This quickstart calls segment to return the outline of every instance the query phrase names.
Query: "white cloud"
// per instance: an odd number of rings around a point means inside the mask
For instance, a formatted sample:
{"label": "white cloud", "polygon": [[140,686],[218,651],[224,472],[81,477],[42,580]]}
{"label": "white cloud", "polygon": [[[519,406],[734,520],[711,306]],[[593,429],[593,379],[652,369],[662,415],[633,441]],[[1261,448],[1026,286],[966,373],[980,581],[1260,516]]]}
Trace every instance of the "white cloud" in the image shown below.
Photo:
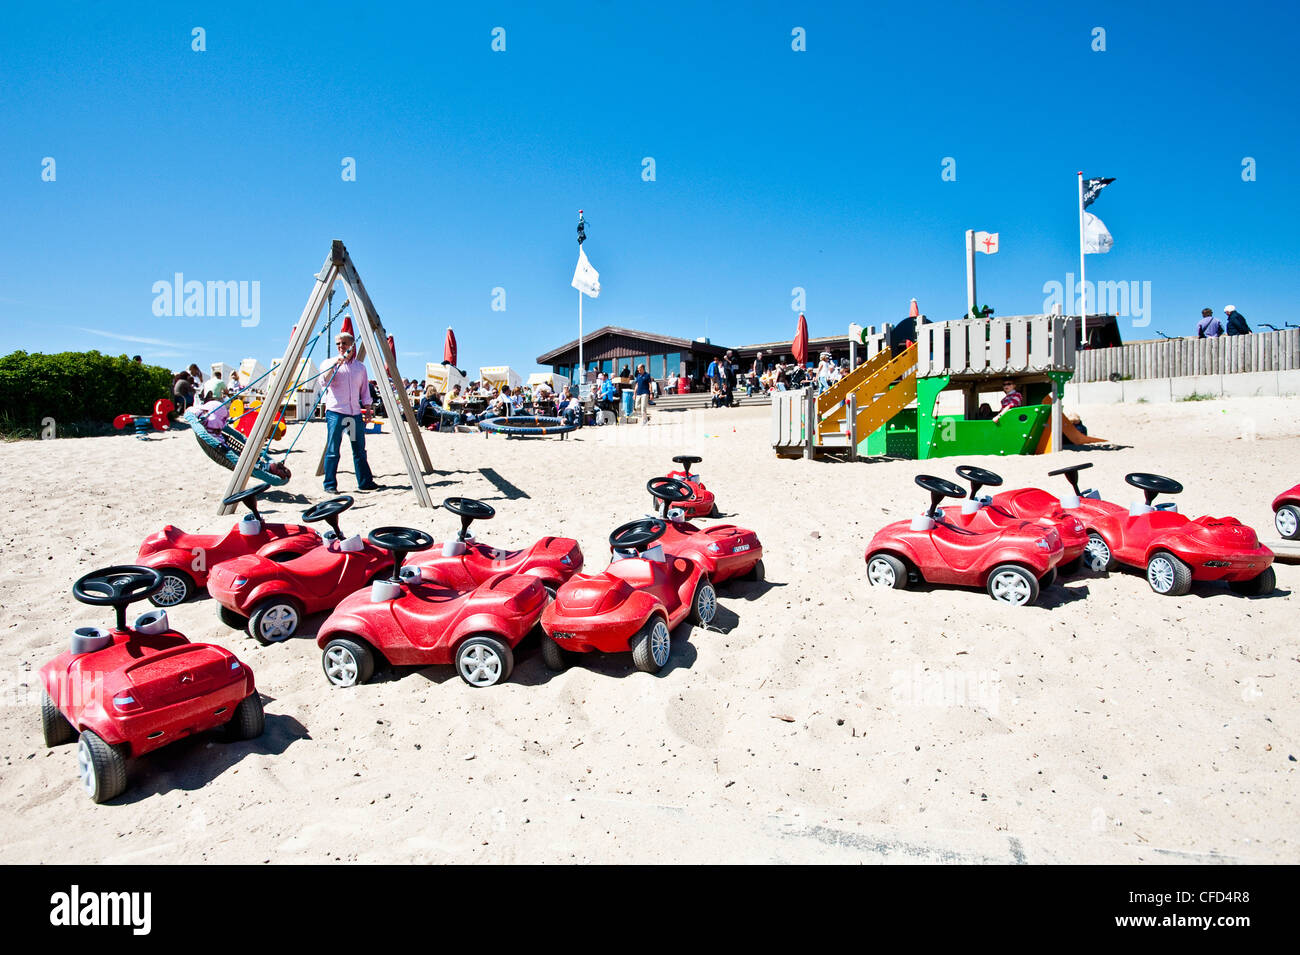
{"label": "white cloud", "polygon": [[176,342],[151,338],[127,335],[97,329],[73,326],[76,330],[117,340],[146,345],[153,345],[176,349],[193,347],[185,343]]}

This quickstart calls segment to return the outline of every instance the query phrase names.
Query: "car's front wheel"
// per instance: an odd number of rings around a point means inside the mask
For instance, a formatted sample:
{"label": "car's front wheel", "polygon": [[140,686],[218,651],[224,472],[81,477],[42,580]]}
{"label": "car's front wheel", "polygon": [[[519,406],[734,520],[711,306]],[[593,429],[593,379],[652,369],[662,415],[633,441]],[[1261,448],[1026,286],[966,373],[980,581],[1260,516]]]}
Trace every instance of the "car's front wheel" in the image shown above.
{"label": "car's front wheel", "polygon": [[1170,552],[1158,550],[1148,561],[1146,573],[1149,585],[1154,592],[1166,596],[1179,596],[1187,594],[1190,590],[1192,582],[1192,572],[1189,566]]}
{"label": "car's front wheel", "polygon": [[871,585],[891,589],[905,589],[908,583],[907,568],[900,559],[890,554],[878,554],[872,556],[867,562],[867,571],[868,579]]}
{"label": "car's front wheel", "polygon": [[303,615],[295,602],[281,598],[269,598],[258,605],[249,618],[249,631],[260,643],[267,644],[282,642],[294,636],[298,630]]}
{"label": "car's front wheel", "polygon": [[461,678],[469,685],[478,688],[488,687],[504,681],[508,678],[513,668],[513,653],[506,643],[494,636],[478,635],[465,640],[458,649],[456,655],[456,667]]}
{"label": "car's front wheel", "polygon": [[1118,565],[1108,544],[1105,539],[1095,532],[1089,532],[1088,541],[1083,554],[1083,563],[1091,571],[1095,573],[1111,572],[1117,569]]}
{"label": "car's front wheel", "polygon": [[1300,538],[1300,507],[1288,504],[1279,508],[1275,515],[1275,528],[1283,539],[1294,540]]}
{"label": "car's front wheel", "polygon": [[173,569],[164,569],[161,573],[163,583],[161,589],[155,594],[149,597],[150,602],[158,607],[165,608],[176,606],[185,602],[194,594],[196,587],[192,579],[184,572]]}
{"label": "car's front wheel", "polygon": [[657,613],[651,616],[632,640],[632,651],[634,665],[643,672],[658,673],[668,661],[671,650],[671,635],[666,621]]}
{"label": "car's front wheel", "polygon": [[1006,564],[995,567],[989,575],[986,585],[987,592],[994,600],[1017,606],[1032,604],[1039,596],[1039,585],[1033,574],[1025,568],[1014,564]]}

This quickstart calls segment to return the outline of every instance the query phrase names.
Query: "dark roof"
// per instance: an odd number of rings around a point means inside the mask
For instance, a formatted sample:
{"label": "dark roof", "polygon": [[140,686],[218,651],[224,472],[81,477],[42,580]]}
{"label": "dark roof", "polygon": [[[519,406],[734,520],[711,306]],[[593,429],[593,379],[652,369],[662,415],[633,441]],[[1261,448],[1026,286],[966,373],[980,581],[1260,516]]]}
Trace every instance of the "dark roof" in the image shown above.
{"label": "dark roof", "polygon": [[[585,345],[605,335],[615,335],[629,337],[676,347],[681,350],[698,350],[723,353],[726,348],[708,343],[614,326],[605,326],[582,336],[582,341]],[[536,360],[538,365],[544,365],[566,352],[577,348],[579,340],[575,339],[539,356]]]}

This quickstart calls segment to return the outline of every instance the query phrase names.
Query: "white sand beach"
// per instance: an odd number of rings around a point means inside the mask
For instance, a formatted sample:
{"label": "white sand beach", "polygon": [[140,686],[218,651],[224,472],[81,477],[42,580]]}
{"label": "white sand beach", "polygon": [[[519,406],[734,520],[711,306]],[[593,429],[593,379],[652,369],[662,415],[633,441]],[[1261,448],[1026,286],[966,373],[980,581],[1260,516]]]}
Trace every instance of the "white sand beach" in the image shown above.
{"label": "white sand beach", "polygon": [[[725,519],[757,530],[765,547],[766,583],[723,585],[717,632],[678,628],[669,667],[655,677],[634,670],[629,656],[588,656],[562,674],[548,672],[531,637],[505,685],[473,690],[447,666],[401,671],[346,691],[326,683],[314,639],[318,616],[291,642],[264,647],[221,624],[207,596],[171,610],[171,624],[194,640],[225,644],[253,668],[268,713],[264,736],[246,744],[197,736],[130,763],[129,790],[111,804],[94,805],[77,784],[75,747],[44,748],[37,711],[39,666],[64,649],[74,626],[108,623],[110,611],[75,602],[70,585],[91,568],[133,561],[140,540],[166,523],[209,533],[230,526],[215,508],[227,478],[180,429],[140,443],[129,436],[1,443],[0,625],[5,651],[0,729],[0,863],[519,862],[1300,862],[1297,604],[1300,566],[1278,564],[1275,596],[1245,600],[1220,585],[1198,585],[1184,598],[1158,598],[1134,572],[1066,579],[1033,608],[1003,607],[978,590],[876,591],[865,582],[864,547],[879,526],[920,511],[926,496],[912,481],[922,471],[949,477],[964,459],[846,463],[778,459],[770,450],[768,408],[654,414],[651,425],[585,429],[565,441],[429,434],[432,495],[480,497],[498,510],[477,536],[497,546],[524,546],[545,533],[577,537],[592,572],[607,564],[609,531],[649,509],[645,480],[669,470],[673,454],[693,453]],[[1084,481],[1121,503],[1137,496],[1122,475],[1144,469],[1182,481],[1181,511],[1237,516],[1272,540],[1271,498],[1300,480],[1300,400],[1280,398],[1078,408],[1091,431],[1127,447],[969,462],[1000,472],[1011,486],[1066,487],[1045,473],[1068,459],[1094,462]],[[370,460],[384,491],[358,495],[344,530],[408,523],[445,538],[459,525],[448,512],[417,508],[392,436],[369,435]],[[263,501],[268,519],[289,521],[325,495],[313,474],[325,427],[310,425],[289,460],[294,478]],[[345,449],[339,491],[355,493]]]}

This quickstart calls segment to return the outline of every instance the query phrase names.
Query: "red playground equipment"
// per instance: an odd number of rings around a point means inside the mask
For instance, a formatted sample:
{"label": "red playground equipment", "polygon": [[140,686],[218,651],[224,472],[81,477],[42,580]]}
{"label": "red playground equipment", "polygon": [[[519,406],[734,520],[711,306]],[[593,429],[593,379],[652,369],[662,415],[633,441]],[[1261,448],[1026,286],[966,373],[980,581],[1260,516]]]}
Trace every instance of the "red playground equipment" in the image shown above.
{"label": "red playground equipment", "polygon": [[174,405],[172,401],[166,398],[155,401],[152,416],[139,416],[128,414],[118,415],[114,420],[114,427],[118,430],[124,430],[129,426],[133,427],[136,437],[141,440],[148,440],[148,433],[151,428],[157,431],[166,431],[169,426],[169,416],[174,410]]}
{"label": "red playground equipment", "polygon": [[337,517],[351,506],[354,498],[344,495],[321,502],[302,513],[302,519],[309,523],[325,520],[331,528],[320,543],[286,564],[259,554],[242,555],[212,567],[208,580],[208,591],[221,608],[221,618],[229,627],[246,628],[261,643],[281,642],[292,637],[308,615],[333,609],[343,598],[381,576],[389,557],[386,551],[362,540],[359,536],[343,539]]}
{"label": "red playground equipment", "polygon": [[513,650],[536,624],[549,598],[541,578],[532,574],[497,573],[478,580],[469,563],[448,559],[417,567],[402,567],[405,555],[433,547],[433,539],[423,531],[402,527],[381,527],[370,533],[369,544],[392,553],[392,575],[343,599],[316,636],[325,675],[334,686],[350,687],[370,680],[379,659],[395,666],[453,664],[464,682],[479,689],[507,680],[514,666]]}
{"label": "red playground equipment", "polygon": [[262,483],[224,499],[223,505],[245,504],[250,512],[224,535],[189,534],[169,524],[160,531],[146,538],[139,548],[136,563],[160,571],[164,586],[149,599],[155,606],[169,607],[184,603],[198,591],[206,588],[209,569],[224,561],[246,554],[256,553],[278,563],[288,561],[319,545],[322,541],[315,531],[305,526],[264,522],[257,508],[257,499],[271,487]]}
{"label": "red playground equipment", "polygon": [[986,530],[963,527],[948,519],[938,505],[944,497],[963,498],[967,492],[953,483],[931,475],[918,475],[914,481],[931,495],[930,507],[923,515],[888,525],[874,536],[866,552],[867,576],[873,586],[904,590],[913,581],[948,585],[984,587],[993,600],[1019,606],[1036,602],[1042,586],[1051,586],[1064,550],[1057,530],[1027,521],[1014,521]]}
{"label": "red playground equipment", "polygon": [[[698,474],[691,473],[690,467],[701,462],[703,458],[696,456],[680,455],[673,458],[674,462],[683,465],[680,470],[669,471],[666,477],[680,481],[688,485],[693,495],[679,504],[686,518],[718,517],[714,493],[708,490],[701,481]],[[655,505],[659,504],[656,498]]]}
{"label": "red playground equipment", "polygon": [[1174,502],[1154,504],[1157,494],[1179,494],[1184,488],[1179,482],[1156,474],[1138,472],[1127,474],[1126,482],[1144,492],[1145,500],[1125,507],[1101,500],[1096,491],[1079,491],[1077,472],[1091,465],[1084,464],[1054,472],[1064,474],[1075,494],[1061,502],[1067,511],[1077,514],[1087,527],[1089,538],[1083,562],[1096,573],[1113,571],[1122,564],[1144,570],[1152,591],[1165,596],[1180,596],[1188,593],[1194,581],[1225,581],[1234,592],[1250,597],[1271,594],[1276,584],[1272,550],[1260,544],[1254,530],[1234,518],[1202,516],[1192,520],[1177,512]]}
{"label": "red playground equipment", "polygon": [[718,585],[734,579],[763,580],[765,575],[762,546],[755,532],[732,524],[715,525],[702,529],[684,519],[682,507],[691,502],[694,489],[690,484],[670,477],[659,477],[650,479],[646,486],[657,506],[655,517],[666,521],[666,529],[659,542],[667,556],[685,558],[701,566],[711,582]]}
{"label": "red playground equipment", "polygon": [[1274,519],[1275,527],[1281,537],[1287,540],[1293,540],[1300,539],[1300,485],[1297,485],[1280,494],[1273,500],[1272,507],[1275,515]]}
{"label": "red playground equipment", "polygon": [[75,629],[69,649],[41,667],[41,720],[44,743],[48,748],[78,739],[77,760],[81,784],[94,802],[108,801],[126,790],[126,762],[181,738],[222,726],[231,740],[248,740],[262,734],[265,714],[250,670],[228,651],[216,645],[192,643],[169,626],[166,610],[150,610],[127,627],[124,612],[130,603],[155,593],[164,585],[160,573],[144,566],[119,565],[88,573],[74,584],[73,595],[83,603],[112,606],[117,614],[114,628],[84,627]]}
{"label": "red playground equipment", "polygon": [[495,514],[494,507],[474,499],[457,497],[444,499],[443,508],[461,518],[461,528],[456,538],[443,543],[432,544],[426,555],[413,562],[413,566],[426,567],[447,563],[455,565],[478,584],[497,574],[524,574],[538,577],[552,595],[559,586],[582,568],[584,560],[578,541],[570,538],[544,537],[525,550],[506,551],[490,547],[477,541],[470,532],[473,521],[491,519]]}
{"label": "red playground equipment", "polygon": [[668,556],[656,542],[666,534],[668,521],[649,517],[619,526],[609,537],[614,556],[606,571],[592,576],[577,574],[564,584],[542,614],[544,663],[552,670],[565,669],[569,652],[632,653],[634,665],[644,672],[657,672],[667,663],[671,651],[671,630],[689,617],[694,623],[705,627],[716,614],[716,593],[701,565],[685,558]]}

